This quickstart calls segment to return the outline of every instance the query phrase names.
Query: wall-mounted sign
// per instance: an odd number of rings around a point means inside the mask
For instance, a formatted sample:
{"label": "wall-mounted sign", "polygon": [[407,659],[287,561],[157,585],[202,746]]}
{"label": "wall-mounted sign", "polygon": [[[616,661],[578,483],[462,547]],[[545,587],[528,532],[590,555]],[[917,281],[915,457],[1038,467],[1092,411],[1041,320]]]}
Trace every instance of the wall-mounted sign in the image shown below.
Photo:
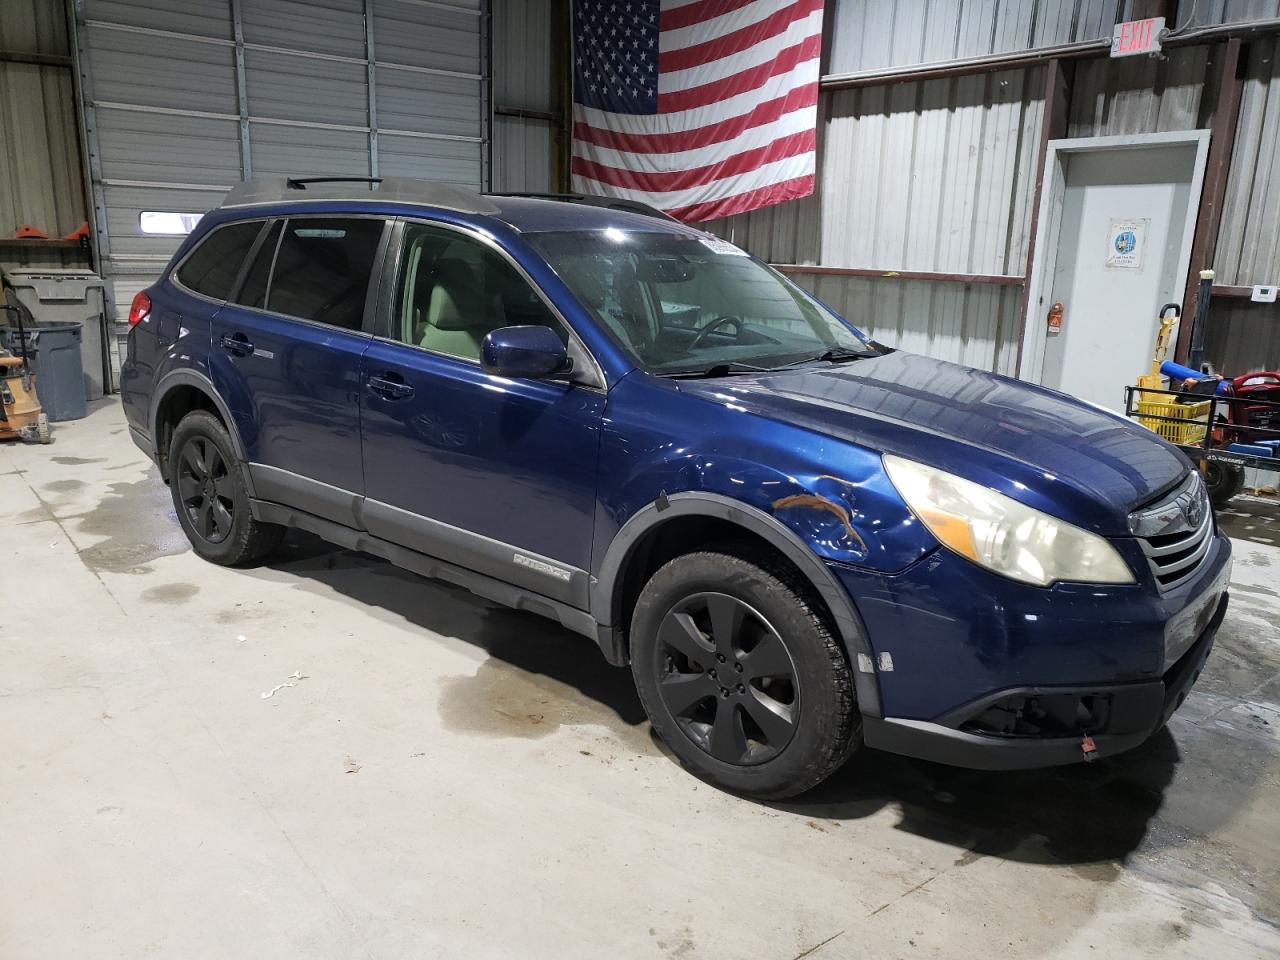
{"label": "wall-mounted sign", "polygon": [[1112,219],[1109,225],[1104,265],[1109,268],[1140,270],[1142,266],[1149,223],[1149,219]]}
{"label": "wall-mounted sign", "polygon": [[1165,17],[1157,17],[1120,23],[1115,26],[1110,53],[1111,58],[1158,53],[1161,49],[1161,39],[1165,31]]}

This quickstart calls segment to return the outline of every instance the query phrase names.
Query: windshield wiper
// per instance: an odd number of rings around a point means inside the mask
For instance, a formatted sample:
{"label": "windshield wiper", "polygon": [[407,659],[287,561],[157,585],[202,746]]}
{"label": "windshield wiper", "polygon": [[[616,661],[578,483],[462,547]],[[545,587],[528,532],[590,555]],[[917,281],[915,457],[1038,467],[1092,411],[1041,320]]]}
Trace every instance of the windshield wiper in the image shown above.
{"label": "windshield wiper", "polygon": [[717,378],[731,375],[764,372],[774,369],[736,361],[717,363],[705,368],[655,374],[666,378],[683,379]]}
{"label": "windshield wiper", "polygon": [[831,348],[818,355],[806,357],[770,368],[776,370],[791,368],[809,363],[822,362],[840,363],[855,360],[872,358],[880,355],[877,351],[867,350],[850,350],[843,348]]}

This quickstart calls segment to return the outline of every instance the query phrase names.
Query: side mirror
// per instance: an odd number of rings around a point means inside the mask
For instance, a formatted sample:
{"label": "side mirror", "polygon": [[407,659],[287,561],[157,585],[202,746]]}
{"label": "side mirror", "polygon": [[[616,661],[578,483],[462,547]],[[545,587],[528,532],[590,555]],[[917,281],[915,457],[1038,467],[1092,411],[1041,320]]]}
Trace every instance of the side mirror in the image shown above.
{"label": "side mirror", "polygon": [[486,373],[511,378],[544,378],[567,372],[571,366],[564,343],[550,327],[538,325],[522,325],[499,328],[485,335],[481,345],[481,366]]}

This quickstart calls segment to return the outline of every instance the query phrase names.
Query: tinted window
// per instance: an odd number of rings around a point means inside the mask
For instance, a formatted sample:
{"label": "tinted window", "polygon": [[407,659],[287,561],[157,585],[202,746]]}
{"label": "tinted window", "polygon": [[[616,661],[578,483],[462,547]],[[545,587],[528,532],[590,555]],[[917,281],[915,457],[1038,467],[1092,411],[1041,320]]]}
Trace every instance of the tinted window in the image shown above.
{"label": "tinted window", "polygon": [[202,241],[177,272],[177,279],[189,289],[215,299],[227,298],[250,247],[263,226],[262,221],[226,225],[216,229]]}
{"label": "tinted window", "polygon": [[267,310],[354,330],[360,329],[373,264],[384,225],[380,219],[297,218],[286,223],[277,254],[267,300]]}
{"label": "tinted window", "polygon": [[501,254],[486,245],[447,229],[425,226],[408,227],[397,295],[398,340],[438,352],[478,360],[481,342],[489,331],[511,325],[543,325],[552,327],[567,341],[567,332],[531,286]]}
{"label": "tinted window", "polygon": [[259,247],[241,290],[235,299],[237,303],[252,307],[261,308],[265,306],[268,283],[272,263],[275,255],[282,226],[281,222],[276,222],[272,226],[264,241]]}

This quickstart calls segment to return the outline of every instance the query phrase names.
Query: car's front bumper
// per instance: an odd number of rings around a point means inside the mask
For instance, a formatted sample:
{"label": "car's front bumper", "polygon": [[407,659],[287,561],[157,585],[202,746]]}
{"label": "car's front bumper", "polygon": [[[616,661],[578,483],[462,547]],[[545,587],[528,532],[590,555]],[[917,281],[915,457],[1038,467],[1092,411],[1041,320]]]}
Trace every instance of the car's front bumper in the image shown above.
{"label": "car's front bumper", "polygon": [[[1120,586],[1061,584],[1046,589],[1013,583],[942,549],[897,575],[885,576],[832,564],[862,618],[873,657],[860,657],[855,669],[875,675],[881,708],[864,717],[864,739],[869,745],[904,754],[980,768],[1005,769],[1052,765],[1121,752],[1142,742],[1168,718],[1197,676],[1225,611],[1231,549],[1219,533],[1195,576],[1172,590],[1160,591],[1152,581]],[[1085,751],[1087,733],[1096,749]]]}
{"label": "car's front bumper", "polygon": [[[1189,650],[1158,680],[1110,685],[1017,687],[995,692],[937,722],[892,718],[863,717],[863,737],[868,746],[907,756],[976,769],[1007,770],[1063,765],[1118,754],[1140,745],[1159,729],[1182,703],[1201,672],[1227,608],[1228,597],[1222,593],[1211,620]],[[1008,699],[1048,696],[1105,699],[1108,703],[1107,725],[1097,733],[1062,736],[1007,736],[966,729],[966,724],[990,705]]]}

